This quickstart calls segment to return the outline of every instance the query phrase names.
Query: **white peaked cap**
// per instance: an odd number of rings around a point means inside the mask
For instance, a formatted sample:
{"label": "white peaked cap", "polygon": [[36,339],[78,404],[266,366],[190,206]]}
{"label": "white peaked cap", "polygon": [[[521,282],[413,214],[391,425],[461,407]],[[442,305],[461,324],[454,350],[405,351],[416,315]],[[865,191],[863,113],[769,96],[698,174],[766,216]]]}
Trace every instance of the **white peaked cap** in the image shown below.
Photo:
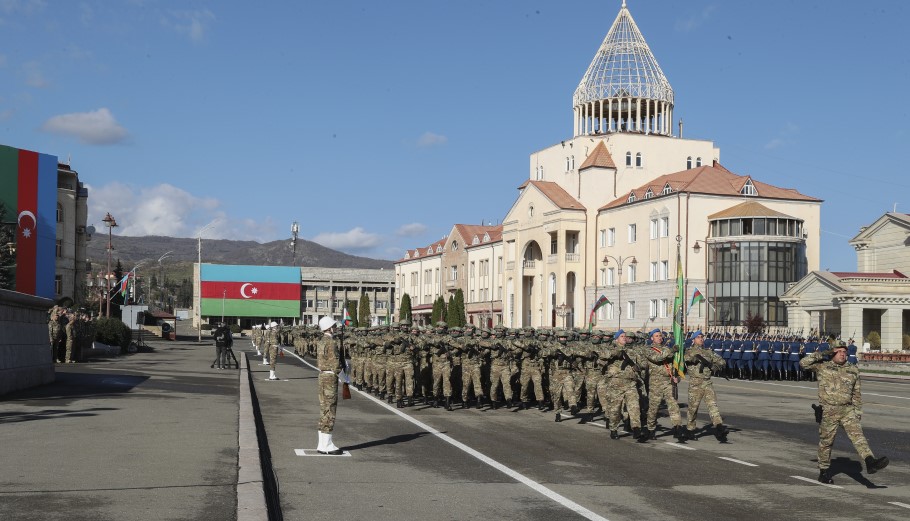
{"label": "white peaked cap", "polygon": [[323,316],[319,321],[319,326],[322,331],[325,331],[338,324],[333,317],[327,316]]}

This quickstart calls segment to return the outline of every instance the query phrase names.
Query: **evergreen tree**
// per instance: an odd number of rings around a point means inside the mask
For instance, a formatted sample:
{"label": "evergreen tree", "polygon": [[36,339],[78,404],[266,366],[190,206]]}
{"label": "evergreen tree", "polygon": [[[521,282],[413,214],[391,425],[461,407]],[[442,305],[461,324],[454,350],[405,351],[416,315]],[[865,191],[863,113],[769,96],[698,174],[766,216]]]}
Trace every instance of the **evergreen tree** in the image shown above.
{"label": "evergreen tree", "polygon": [[412,318],[411,301],[410,296],[406,293],[402,294],[401,302],[399,312],[399,321],[407,321],[412,322]]}
{"label": "evergreen tree", "polygon": [[[15,239],[16,228],[11,226],[0,225],[0,289],[4,289],[13,290],[15,286],[15,253],[10,253],[8,245],[14,243]],[[7,210],[4,203],[0,201],[0,222],[7,222]]]}
{"label": "evergreen tree", "polygon": [[358,321],[359,327],[368,327],[371,325],[370,318],[371,314],[369,297],[365,293],[361,295],[358,306]]}
{"label": "evergreen tree", "polygon": [[446,321],[450,327],[461,327],[459,320],[457,311],[457,307],[454,301],[454,295],[450,295],[445,310]]}
{"label": "evergreen tree", "polygon": [[434,326],[437,322],[441,320],[441,316],[440,303],[439,299],[436,299],[433,304],[431,315],[431,325]]}
{"label": "evergreen tree", "polygon": [[351,323],[349,327],[355,328],[359,327],[358,322],[357,301],[353,300],[347,300],[346,303],[347,312],[351,319]]}
{"label": "evergreen tree", "polygon": [[458,288],[456,292],[454,298],[454,303],[455,309],[453,314],[456,316],[460,327],[463,327],[467,325],[466,310],[465,311],[464,295],[462,289]]}

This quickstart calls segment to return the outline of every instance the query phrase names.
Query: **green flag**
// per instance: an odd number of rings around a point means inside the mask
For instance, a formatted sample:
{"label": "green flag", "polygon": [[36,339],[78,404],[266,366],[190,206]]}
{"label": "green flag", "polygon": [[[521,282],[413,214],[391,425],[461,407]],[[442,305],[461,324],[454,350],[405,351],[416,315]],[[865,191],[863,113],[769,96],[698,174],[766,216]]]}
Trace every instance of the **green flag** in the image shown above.
{"label": "green flag", "polygon": [[683,379],[685,371],[684,358],[684,318],[685,282],[683,274],[679,244],[677,250],[677,271],[676,294],[674,299],[673,318],[673,329],[674,341],[677,351],[674,356],[673,364],[677,374]]}

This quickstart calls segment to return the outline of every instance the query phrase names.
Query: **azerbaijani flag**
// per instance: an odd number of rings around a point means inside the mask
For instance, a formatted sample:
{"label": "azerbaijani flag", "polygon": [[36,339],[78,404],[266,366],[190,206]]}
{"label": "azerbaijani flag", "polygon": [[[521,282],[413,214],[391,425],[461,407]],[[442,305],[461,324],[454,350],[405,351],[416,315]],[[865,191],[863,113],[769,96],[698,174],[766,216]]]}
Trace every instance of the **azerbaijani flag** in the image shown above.
{"label": "azerbaijani flag", "polygon": [[121,296],[125,298],[129,287],[129,281],[132,277],[134,275],[133,271],[129,271],[122,279],[119,284],[119,291],[121,294]]}
{"label": "azerbaijani flag", "polygon": [[696,304],[702,301],[705,301],[705,298],[698,288],[694,288],[694,292],[689,306],[689,310]]}
{"label": "azerbaijani flag", "polygon": [[49,298],[55,298],[55,272],[57,173],[58,168],[57,157],[0,145],[0,199],[5,205],[6,213],[1,220],[16,224],[15,284],[14,291]]}
{"label": "azerbaijani flag", "polygon": [[342,325],[345,326],[350,326],[352,322],[352,320],[347,308],[346,304],[344,307],[343,305],[343,314]]}
{"label": "azerbaijani flag", "polygon": [[602,294],[595,302],[590,313],[589,318],[589,332],[592,330],[595,323],[595,315],[596,311],[610,302],[606,296]]}
{"label": "azerbaijani flag", "polygon": [[677,270],[676,295],[674,299],[673,320],[673,325],[674,343],[677,351],[674,355],[673,365],[676,372],[683,379],[685,373],[684,354],[684,301],[685,281],[683,275],[681,257],[678,244],[677,259]]}
{"label": "azerbaijani flag", "polygon": [[300,268],[293,267],[202,264],[200,268],[200,287],[201,315],[212,316],[265,317],[273,318],[288,317],[300,317],[300,305],[301,287]]}

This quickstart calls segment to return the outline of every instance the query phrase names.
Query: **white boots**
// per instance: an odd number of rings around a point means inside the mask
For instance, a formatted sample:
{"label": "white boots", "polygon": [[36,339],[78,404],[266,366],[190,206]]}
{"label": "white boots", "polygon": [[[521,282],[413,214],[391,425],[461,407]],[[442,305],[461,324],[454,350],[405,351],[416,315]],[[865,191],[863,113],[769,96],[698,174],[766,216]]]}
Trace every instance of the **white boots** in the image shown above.
{"label": "white boots", "polygon": [[262,365],[269,365],[269,363],[267,359],[266,355],[263,355],[263,358]]}
{"label": "white boots", "polygon": [[324,433],[320,431],[318,434],[319,440],[317,448],[317,452],[321,454],[332,455],[339,455],[343,454],[343,451],[334,445],[332,441],[332,433]]}
{"label": "white boots", "polygon": [[280,379],[276,376],[276,374],[274,370],[270,370],[269,380],[276,380]]}

